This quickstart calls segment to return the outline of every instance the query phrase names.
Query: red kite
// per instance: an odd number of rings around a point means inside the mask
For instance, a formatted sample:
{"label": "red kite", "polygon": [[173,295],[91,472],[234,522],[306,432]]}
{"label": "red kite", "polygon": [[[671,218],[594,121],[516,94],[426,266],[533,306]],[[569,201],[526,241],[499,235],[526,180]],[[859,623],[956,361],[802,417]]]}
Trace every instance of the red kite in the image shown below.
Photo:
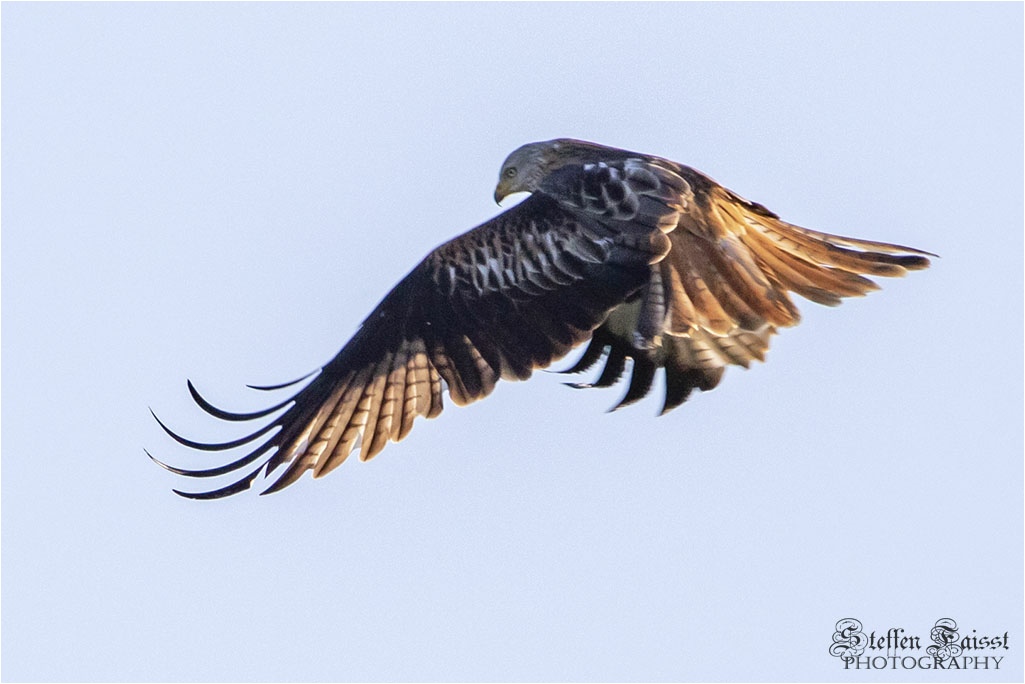
{"label": "red kite", "polygon": [[[281,490],[310,469],[317,478],[339,466],[358,446],[360,460],[372,459],[388,442],[404,439],[418,416],[433,418],[443,411],[443,387],[457,406],[489,396],[499,379],[524,380],[586,342],[589,346],[569,372],[585,371],[604,357],[604,368],[595,382],[577,387],[608,387],[617,382],[631,360],[630,384],[617,408],[646,396],[658,368],[666,374],[663,414],[683,403],[695,389],[710,390],[719,384],[726,366],[764,359],[771,334],[800,320],[789,292],[829,306],[878,288],[866,275],[895,277],[928,266],[927,251],[816,232],[787,223],[762,205],[746,200],[696,170],[662,158],[569,139],[522,145],[502,163],[495,201],[515,192],[532,192],[528,199],[434,250],[387,294],[341,351],[291,398],[263,411],[236,414],[210,405],[189,381],[190,394],[203,410],[226,421],[251,421],[282,412],[248,437],[210,445],[185,438],[159,423],[179,444],[205,451],[227,450],[267,438],[246,455],[226,465],[203,470],[187,470],[156,462],[176,474],[203,479],[257,466],[229,486],[201,493],[176,492],[189,498],[218,498],[248,489],[257,477],[284,468],[264,493]],[[299,382],[256,389],[281,389]]]}

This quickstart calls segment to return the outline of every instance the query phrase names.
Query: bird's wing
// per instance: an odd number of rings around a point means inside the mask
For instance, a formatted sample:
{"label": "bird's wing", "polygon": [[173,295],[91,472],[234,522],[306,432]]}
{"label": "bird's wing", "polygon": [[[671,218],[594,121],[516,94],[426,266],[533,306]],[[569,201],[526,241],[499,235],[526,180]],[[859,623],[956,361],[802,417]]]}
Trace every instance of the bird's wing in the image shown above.
{"label": "bird's wing", "polygon": [[488,396],[500,378],[524,379],[587,340],[612,309],[643,287],[652,266],[667,253],[670,243],[658,226],[669,215],[674,222],[677,210],[651,197],[668,196],[651,174],[633,180],[619,176],[590,179],[602,169],[578,169],[573,178],[616,198],[605,206],[619,217],[574,208],[572,201],[559,202],[559,188],[534,195],[494,219],[439,247],[410,272],[379,304],[344,348],[294,397],[266,411],[240,415],[214,407],[189,384],[194,400],[207,412],[226,421],[247,421],[283,412],[253,434],[223,444],[207,444],[190,440],[161,425],[179,444],[205,451],[222,451],[267,439],[233,463],[203,470],[188,470],[157,463],[180,475],[203,478],[253,469],[227,486],[201,493],[177,492],[191,498],[217,498],[248,489],[266,466],[266,474],[284,468],[265,493],[290,485],[307,469],[317,478],[338,467],[359,444],[361,460],[372,458],[389,442],[405,438],[417,416],[434,417],[441,413],[443,383],[457,406]]}
{"label": "bird's wing", "polygon": [[[763,206],[740,197],[694,169],[652,157],[642,162],[650,167],[666,169],[685,181],[686,188],[677,199],[678,223],[668,234],[672,248],[638,299],[617,309],[595,333],[589,346],[569,372],[585,371],[605,356],[604,368],[596,382],[574,384],[578,387],[607,387],[617,382],[632,359],[630,386],[617,408],[642,398],[650,389],[658,367],[666,370],[666,393],[663,413],[683,403],[694,389],[709,390],[717,385],[727,364],[748,366],[752,359],[763,360],[775,328],[796,325],[800,313],[788,294],[792,292],[823,305],[836,306],[843,297],[863,295],[879,287],[864,275],[894,277],[929,266],[928,252],[898,245],[850,238],[812,231],[785,222]],[[637,344],[637,340],[655,339],[656,345]]]}

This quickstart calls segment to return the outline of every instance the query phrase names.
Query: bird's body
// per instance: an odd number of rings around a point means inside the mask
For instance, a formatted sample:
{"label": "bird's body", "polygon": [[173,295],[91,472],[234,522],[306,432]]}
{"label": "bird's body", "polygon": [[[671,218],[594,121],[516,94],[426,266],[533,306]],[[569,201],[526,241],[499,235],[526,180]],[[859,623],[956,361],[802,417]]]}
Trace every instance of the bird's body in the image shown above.
{"label": "bird's body", "polygon": [[604,370],[591,386],[606,387],[618,381],[631,360],[631,377],[620,407],[646,395],[659,368],[667,377],[663,413],[679,405],[696,389],[709,390],[718,384],[727,365],[748,366],[752,359],[763,360],[774,330],[798,323],[799,313],[787,293],[794,292],[820,304],[837,305],[842,297],[862,295],[878,287],[863,275],[896,276],[928,266],[927,252],[901,246],[818,233],[786,223],[764,207],[740,197],[694,169],[661,158],[568,139],[528,144],[513,152],[502,166],[495,199],[526,190],[532,196],[491,220],[437,248],[389,292],[343,349],[294,397],[266,411],[239,415],[213,407],[188,385],[201,408],[224,420],[252,420],[284,411],[256,433],[225,444],[199,444],[164,428],[181,444],[207,451],[228,449],[269,437],[249,454],[225,466],[197,471],[163,466],[189,477],[211,477],[258,465],[238,481],[210,492],[183,495],[195,498],[215,498],[248,489],[261,472],[285,468],[265,493],[283,488],[309,469],[318,478],[338,466],[358,447],[361,460],[372,458],[390,441],[404,439],[418,416],[434,417],[441,412],[444,387],[455,404],[464,405],[489,395],[499,379],[524,379],[587,342],[587,349],[569,372],[585,371],[605,356]]}

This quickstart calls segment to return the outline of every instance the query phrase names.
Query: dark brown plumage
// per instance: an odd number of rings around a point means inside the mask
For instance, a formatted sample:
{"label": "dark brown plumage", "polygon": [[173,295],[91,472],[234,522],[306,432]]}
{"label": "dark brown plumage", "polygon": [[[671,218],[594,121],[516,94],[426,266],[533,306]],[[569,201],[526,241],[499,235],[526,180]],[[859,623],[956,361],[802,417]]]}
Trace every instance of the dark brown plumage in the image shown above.
{"label": "dark brown plumage", "polygon": [[198,450],[220,451],[252,443],[280,428],[246,455],[226,465],[205,470],[187,470],[156,462],[176,474],[202,479],[253,468],[228,486],[201,493],[177,492],[189,498],[217,498],[248,489],[261,472],[279,474],[264,494],[286,487],[309,469],[318,478],[340,465],[357,447],[361,461],[374,457],[388,442],[404,439],[418,416],[433,418],[442,411],[443,387],[458,406],[488,396],[499,379],[524,379],[588,341],[588,347],[569,373],[587,370],[605,358],[604,368],[595,382],[576,387],[606,387],[615,384],[630,365],[629,386],[617,408],[646,396],[659,368],[667,377],[663,413],[683,403],[695,389],[708,390],[718,385],[727,364],[746,366],[754,359],[763,360],[771,334],[800,320],[790,292],[828,306],[878,288],[866,275],[896,276],[929,266],[928,253],[917,249],[814,232],[786,223],[761,205],[745,200],[697,171],[665,159],[562,138],[520,147],[503,164],[494,198],[526,190],[532,196],[497,217],[435,249],[387,295],[338,354],[295,396],[265,411],[241,415],[213,407],[188,383],[197,405],[217,418],[245,422],[283,411],[267,425],[244,438],[221,444],[203,444],[183,437],[159,423],[179,443]]}

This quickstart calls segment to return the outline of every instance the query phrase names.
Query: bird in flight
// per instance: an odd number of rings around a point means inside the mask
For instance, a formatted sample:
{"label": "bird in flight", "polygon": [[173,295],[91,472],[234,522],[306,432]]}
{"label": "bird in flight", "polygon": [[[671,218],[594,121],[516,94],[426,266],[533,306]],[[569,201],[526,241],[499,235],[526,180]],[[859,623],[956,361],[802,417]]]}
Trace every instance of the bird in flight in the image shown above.
{"label": "bird in flight", "polygon": [[[435,418],[442,412],[444,387],[453,403],[462,406],[490,395],[499,379],[523,380],[587,342],[580,360],[564,372],[579,373],[605,361],[595,381],[575,387],[608,387],[620,380],[630,361],[630,381],[617,409],[647,395],[660,368],[666,378],[662,414],[682,404],[696,388],[707,392],[718,385],[726,367],[763,359],[775,330],[797,324],[800,315],[789,293],[829,306],[878,288],[867,276],[899,276],[928,266],[930,253],[908,247],[821,233],[789,224],[760,204],[746,200],[695,169],[661,158],[569,138],[522,145],[503,162],[494,196],[497,203],[512,193],[531,192],[529,198],[432,251],[381,300],[348,343],[294,395],[268,409],[250,413],[228,412],[209,403],[189,381],[188,390],[201,409],[224,421],[251,421],[278,415],[249,435],[224,443],[202,443],[183,437],[156,419],[173,440],[193,449],[217,452],[255,444],[248,453],[225,465],[195,471],[153,460],[170,471],[193,479],[245,473],[225,487],[199,492],[173,491],[192,499],[217,499],[249,489],[262,472],[273,480],[263,494],[281,490],[311,469],[315,478],[328,474],[358,448],[360,461],[372,458],[390,442],[406,438],[417,417]],[[290,383],[254,388],[271,391],[300,384],[315,374]]]}

